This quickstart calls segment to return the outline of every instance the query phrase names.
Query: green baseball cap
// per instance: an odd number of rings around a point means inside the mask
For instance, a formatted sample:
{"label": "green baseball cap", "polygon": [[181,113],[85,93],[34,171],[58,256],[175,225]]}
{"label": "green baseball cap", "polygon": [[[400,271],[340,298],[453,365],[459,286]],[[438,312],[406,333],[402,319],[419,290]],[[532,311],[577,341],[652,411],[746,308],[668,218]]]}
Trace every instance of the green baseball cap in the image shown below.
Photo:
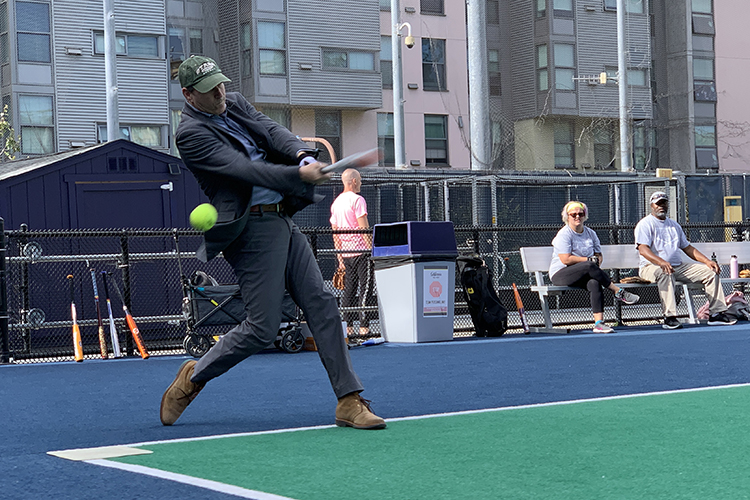
{"label": "green baseball cap", "polygon": [[191,87],[195,88],[198,92],[207,93],[221,83],[232,81],[224,75],[219,67],[214,60],[208,57],[195,55],[190,57],[181,63],[178,70],[178,74],[180,83],[183,88]]}

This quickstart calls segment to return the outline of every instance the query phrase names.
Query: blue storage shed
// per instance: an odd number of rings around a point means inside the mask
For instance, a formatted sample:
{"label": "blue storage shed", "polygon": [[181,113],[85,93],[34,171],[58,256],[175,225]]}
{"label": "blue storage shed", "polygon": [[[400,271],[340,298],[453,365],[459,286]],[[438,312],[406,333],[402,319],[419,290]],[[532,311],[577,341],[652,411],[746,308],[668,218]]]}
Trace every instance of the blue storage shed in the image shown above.
{"label": "blue storage shed", "polygon": [[198,204],[207,201],[193,176],[184,166],[179,158],[153,150],[126,140],[114,141],[42,157],[0,163],[0,215],[5,221],[6,230],[18,229],[24,222],[32,231],[45,229],[182,228],[189,227],[188,218],[190,211]]}

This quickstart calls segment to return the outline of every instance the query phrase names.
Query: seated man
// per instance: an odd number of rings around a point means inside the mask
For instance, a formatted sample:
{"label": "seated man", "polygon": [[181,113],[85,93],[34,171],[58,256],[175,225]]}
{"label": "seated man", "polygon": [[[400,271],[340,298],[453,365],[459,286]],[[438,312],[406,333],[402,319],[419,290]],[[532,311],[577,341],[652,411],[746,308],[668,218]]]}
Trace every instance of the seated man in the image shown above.
{"label": "seated man", "polygon": [[[650,201],[651,214],[643,218],[635,227],[635,243],[640,255],[639,275],[646,280],[657,283],[665,318],[663,328],[668,329],[676,329],[682,326],[676,316],[675,281],[686,283],[702,283],[709,302],[709,325],[733,325],[737,320],[725,314],[727,307],[725,303],[719,275],[720,269],[719,265],[708,258],[689,243],[683,230],[678,223],[668,218],[668,198],[666,193],[660,191],[652,194]],[[682,263],[681,251],[698,263]]]}

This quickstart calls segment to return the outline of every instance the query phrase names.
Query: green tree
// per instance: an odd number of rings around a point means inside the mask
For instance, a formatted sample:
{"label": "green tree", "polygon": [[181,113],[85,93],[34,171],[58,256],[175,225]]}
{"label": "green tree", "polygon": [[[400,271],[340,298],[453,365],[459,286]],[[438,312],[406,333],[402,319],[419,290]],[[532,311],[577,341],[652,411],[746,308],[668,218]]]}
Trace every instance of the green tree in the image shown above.
{"label": "green tree", "polygon": [[0,113],[0,162],[6,159],[15,160],[15,153],[21,150],[20,139],[16,137],[13,129],[7,118],[8,114],[8,106],[6,105]]}

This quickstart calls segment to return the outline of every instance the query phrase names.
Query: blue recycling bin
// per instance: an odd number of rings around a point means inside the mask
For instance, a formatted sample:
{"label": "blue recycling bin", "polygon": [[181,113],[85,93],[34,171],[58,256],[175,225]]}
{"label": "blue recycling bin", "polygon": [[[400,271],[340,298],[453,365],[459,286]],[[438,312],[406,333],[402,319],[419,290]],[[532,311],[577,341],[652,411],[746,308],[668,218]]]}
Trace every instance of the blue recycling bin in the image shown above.
{"label": "blue recycling bin", "polygon": [[453,222],[431,222],[409,221],[390,224],[376,224],[373,229],[372,259],[374,267],[381,327],[384,339],[389,342],[415,343],[452,340],[454,327],[455,275],[455,260],[458,255]]}

